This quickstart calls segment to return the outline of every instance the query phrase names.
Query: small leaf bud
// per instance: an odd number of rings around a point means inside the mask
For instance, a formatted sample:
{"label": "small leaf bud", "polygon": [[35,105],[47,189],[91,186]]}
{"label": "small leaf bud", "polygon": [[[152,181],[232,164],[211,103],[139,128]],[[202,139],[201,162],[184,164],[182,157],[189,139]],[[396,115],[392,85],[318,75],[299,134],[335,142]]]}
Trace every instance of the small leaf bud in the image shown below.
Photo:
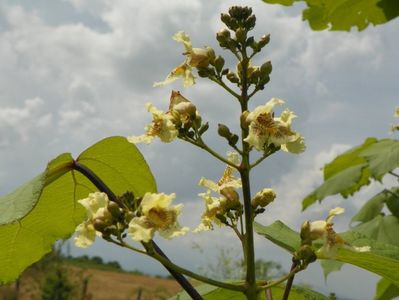
{"label": "small leaf bud", "polygon": [[229,139],[230,138],[232,134],[227,126],[223,124],[218,124],[218,134],[223,137],[227,139]]}
{"label": "small leaf bud", "polygon": [[271,189],[269,188],[265,188],[257,193],[251,201],[252,206],[255,208],[259,206],[261,207],[265,207],[271,203],[272,202],[273,202],[276,197],[276,193]]}

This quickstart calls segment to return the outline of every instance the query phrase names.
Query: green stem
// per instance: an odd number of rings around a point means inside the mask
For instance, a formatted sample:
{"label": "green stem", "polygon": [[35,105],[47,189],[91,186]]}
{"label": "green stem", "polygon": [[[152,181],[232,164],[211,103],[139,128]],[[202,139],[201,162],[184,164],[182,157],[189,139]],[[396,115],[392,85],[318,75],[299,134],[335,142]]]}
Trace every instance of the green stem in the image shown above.
{"label": "green stem", "polygon": [[[246,278],[246,287],[247,285],[246,295],[248,300],[253,300],[257,298],[257,289],[255,271],[254,235],[253,232],[253,211],[251,203],[250,180],[249,175],[250,177],[250,145],[243,140],[248,136],[248,128],[242,128],[242,132],[241,136],[243,153],[241,165],[239,169],[242,182],[244,207],[245,223],[245,234],[244,238],[245,242],[245,251],[244,255],[247,269]],[[241,112],[248,110],[248,103],[249,99],[248,94],[247,72],[249,60],[247,56],[245,47],[243,47],[242,54],[243,60],[242,58],[241,91],[240,101],[241,107]]]}
{"label": "green stem", "polygon": [[181,139],[194,145],[206,151],[219,160],[232,167],[236,169],[238,169],[238,166],[237,166],[219,154],[213,150],[204,143],[202,139],[200,139],[197,141],[195,141],[186,137],[181,137]]}
{"label": "green stem", "polygon": [[290,273],[276,280],[264,285],[258,286],[258,290],[268,289],[281,283],[289,279],[289,278],[293,278],[294,275],[301,270],[301,269],[296,266],[294,269],[291,269]]}
{"label": "green stem", "polygon": [[226,289],[238,291],[244,291],[245,287],[242,285],[237,285],[218,281],[208,278],[181,267],[175,264],[169,260],[167,260],[162,256],[155,252],[151,255],[152,254],[147,254],[150,256],[154,258],[160,262],[162,264],[182,274],[184,274],[190,277],[200,281],[203,282]]}
{"label": "green stem", "polygon": [[218,84],[222,87],[229,93],[233,96],[238,100],[240,101],[241,98],[240,95],[235,92],[229,87],[225,84],[221,77],[217,78],[215,77],[211,77],[210,80],[211,80]]}

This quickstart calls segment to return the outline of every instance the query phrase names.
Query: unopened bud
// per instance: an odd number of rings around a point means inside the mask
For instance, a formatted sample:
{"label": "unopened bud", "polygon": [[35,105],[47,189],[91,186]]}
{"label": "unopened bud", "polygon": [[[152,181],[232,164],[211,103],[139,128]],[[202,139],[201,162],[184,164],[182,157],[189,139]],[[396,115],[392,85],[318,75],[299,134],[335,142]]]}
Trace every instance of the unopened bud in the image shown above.
{"label": "unopened bud", "polygon": [[116,218],[120,218],[122,214],[121,210],[118,204],[114,202],[110,201],[107,206],[107,210],[111,213],[112,216]]}
{"label": "unopened bud", "polygon": [[230,22],[231,24],[232,18],[230,16],[230,15],[222,13],[221,16],[221,21],[228,26],[229,26]]}
{"label": "unopened bud", "polygon": [[228,141],[229,145],[234,146],[236,145],[239,139],[238,135],[234,134],[230,134],[232,135],[228,138]]}
{"label": "unopened bud", "polygon": [[107,224],[101,219],[94,219],[93,224],[93,226],[96,231],[103,232],[104,230],[107,226]]}
{"label": "unopened bud", "polygon": [[259,49],[260,48],[262,48],[267,45],[270,41],[270,34],[266,35],[263,35],[258,42]]}
{"label": "unopened bud", "polygon": [[295,256],[298,259],[304,261],[304,262],[306,265],[313,262],[317,260],[317,256],[310,245],[302,245],[298,251],[296,251]]}
{"label": "unopened bud", "polygon": [[269,61],[265,63],[260,67],[260,73],[262,77],[268,76],[272,71],[272,66],[271,61]]}
{"label": "unopened bud", "polygon": [[245,111],[241,114],[240,119],[240,125],[242,129],[248,129],[250,122],[247,121],[247,118],[249,114],[249,111]]}
{"label": "unopened bud", "polygon": [[237,74],[233,72],[229,72],[226,76],[226,77],[230,82],[235,83],[235,84],[239,82],[239,79],[237,75],[235,75]]}
{"label": "unopened bud", "polygon": [[246,41],[247,35],[247,31],[243,28],[241,27],[237,29],[235,33],[236,37],[236,40],[241,43],[244,43]]}
{"label": "unopened bud", "polygon": [[208,58],[209,60],[209,62],[213,63],[216,57],[214,49],[210,47],[206,47],[205,50],[206,48]]}
{"label": "unopened bud", "polygon": [[222,70],[225,63],[224,59],[222,58],[224,57],[219,56],[217,57],[216,57],[214,61],[214,65],[218,73],[220,73]]}
{"label": "unopened bud", "polygon": [[227,139],[232,135],[229,129],[226,125],[222,124],[218,124],[218,134],[223,137]]}
{"label": "unopened bud", "polygon": [[221,195],[223,195],[226,199],[227,200],[225,204],[226,205],[226,209],[235,209],[241,206],[241,204],[239,200],[239,195],[236,190],[232,187],[226,187],[220,191]]}
{"label": "unopened bud", "polygon": [[201,135],[206,132],[209,128],[209,123],[207,122],[201,126],[198,131],[199,135]]}
{"label": "unopened bud", "polygon": [[246,25],[246,29],[249,30],[253,29],[254,28],[256,23],[256,19],[255,15],[251,15],[246,19],[245,23]]}
{"label": "unopened bud", "polygon": [[257,193],[251,201],[252,206],[254,207],[258,207],[258,206],[262,207],[266,207],[268,205],[272,202],[273,202],[276,197],[276,193],[271,189],[269,188],[265,188]]}

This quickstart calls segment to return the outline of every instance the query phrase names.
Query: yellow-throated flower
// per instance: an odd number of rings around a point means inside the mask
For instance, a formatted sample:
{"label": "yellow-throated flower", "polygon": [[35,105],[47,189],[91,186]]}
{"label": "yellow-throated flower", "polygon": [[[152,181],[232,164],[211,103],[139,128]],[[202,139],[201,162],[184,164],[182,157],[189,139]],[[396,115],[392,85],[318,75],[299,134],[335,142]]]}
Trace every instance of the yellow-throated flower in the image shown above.
{"label": "yellow-throated flower", "polygon": [[128,234],[133,240],[147,242],[151,240],[157,231],[162,237],[169,239],[184,234],[188,231],[188,227],[181,227],[177,221],[177,218],[181,210],[183,205],[169,206],[175,197],[175,193],[168,195],[161,193],[146,193],[143,198],[140,205],[141,210],[141,214],[139,217],[135,217],[130,221],[128,229]]}
{"label": "yellow-throated flower", "polygon": [[154,83],[154,86],[163,86],[168,84],[180,78],[183,78],[183,83],[186,88],[194,84],[195,84],[195,78],[192,72],[192,68],[202,67],[206,67],[209,63],[209,59],[212,52],[211,48],[193,48],[190,38],[185,32],[181,31],[176,33],[173,37],[175,41],[183,43],[185,50],[184,55],[186,56],[186,60],[181,64],[172,70],[168,75],[164,81]]}
{"label": "yellow-throated flower", "polygon": [[298,133],[292,131],[291,127],[292,121],[296,116],[293,112],[287,109],[283,111],[280,117],[274,117],[273,111],[274,105],[282,105],[284,101],[277,98],[273,98],[264,105],[256,107],[253,111],[248,113],[245,121],[249,126],[249,135],[243,140],[245,141],[259,151],[264,151],[265,148],[271,144],[277,146],[281,146],[282,150],[293,153],[302,153],[305,149],[304,138]]}
{"label": "yellow-throated flower", "polygon": [[146,133],[144,135],[136,136],[131,136],[127,137],[128,141],[135,144],[140,143],[150,144],[155,137],[160,137],[161,141],[167,143],[172,141],[177,138],[178,134],[178,130],[173,122],[173,116],[169,112],[165,113],[157,109],[152,103],[147,103],[146,107],[149,112],[152,113],[153,119],[152,123],[146,126],[145,129]]}

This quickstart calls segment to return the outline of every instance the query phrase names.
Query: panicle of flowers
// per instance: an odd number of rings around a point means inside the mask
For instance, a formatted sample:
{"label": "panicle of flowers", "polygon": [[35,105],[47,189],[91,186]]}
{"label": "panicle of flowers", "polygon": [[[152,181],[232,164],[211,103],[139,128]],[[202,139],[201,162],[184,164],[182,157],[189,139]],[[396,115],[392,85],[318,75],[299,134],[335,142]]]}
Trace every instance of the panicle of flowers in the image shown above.
{"label": "panicle of flowers", "polygon": [[171,83],[180,78],[183,78],[183,83],[185,87],[192,86],[195,82],[195,77],[192,73],[192,68],[197,68],[206,67],[209,63],[210,60],[214,58],[214,53],[212,49],[208,47],[202,48],[193,48],[190,38],[185,32],[179,30],[173,37],[174,40],[183,44],[186,51],[183,53],[186,57],[185,61],[181,64],[173,69],[167,76],[164,81],[154,83],[154,86],[163,86]]}
{"label": "panicle of flowers", "polygon": [[136,197],[131,193],[127,192],[118,198],[118,203],[109,200],[105,193],[96,192],[89,194],[88,198],[77,201],[86,209],[86,220],[76,228],[77,235],[75,239],[76,246],[86,248],[93,244],[96,236],[101,236],[106,240],[114,237],[119,240],[126,235],[125,230],[134,241],[148,242],[152,239],[157,231],[163,237],[169,239],[186,233],[189,228],[180,226],[177,219],[183,206],[182,204],[174,206],[170,205],[176,194],[167,195],[163,193],[147,193],[142,197]]}
{"label": "panicle of flowers", "polygon": [[279,117],[274,117],[273,106],[285,104],[283,100],[277,98],[273,98],[265,104],[257,107],[252,111],[244,115],[243,122],[249,129],[249,135],[243,140],[246,142],[257,150],[263,152],[271,145],[279,147],[284,151],[296,154],[302,153],[305,150],[304,137],[291,129],[292,121],[296,116],[293,112],[287,109],[284,110]]}
{"label": "panicle of flowers", "polygon": [[147,103],[146,107],[149,112],[152,113],[153,121],[145,127],[145,134],[138,136],[131,136],[127,137],[128,141],[135,144],[140,143],[150,144],[156,136],[163,142],[168,143],[173,141],[180,135],[184,135],[192,128],[200,128],[202,120],[194,104],[187,99],[178,91],[172,91],[170,101],[168,112],[164,112],[158,109],[152,103]]}

